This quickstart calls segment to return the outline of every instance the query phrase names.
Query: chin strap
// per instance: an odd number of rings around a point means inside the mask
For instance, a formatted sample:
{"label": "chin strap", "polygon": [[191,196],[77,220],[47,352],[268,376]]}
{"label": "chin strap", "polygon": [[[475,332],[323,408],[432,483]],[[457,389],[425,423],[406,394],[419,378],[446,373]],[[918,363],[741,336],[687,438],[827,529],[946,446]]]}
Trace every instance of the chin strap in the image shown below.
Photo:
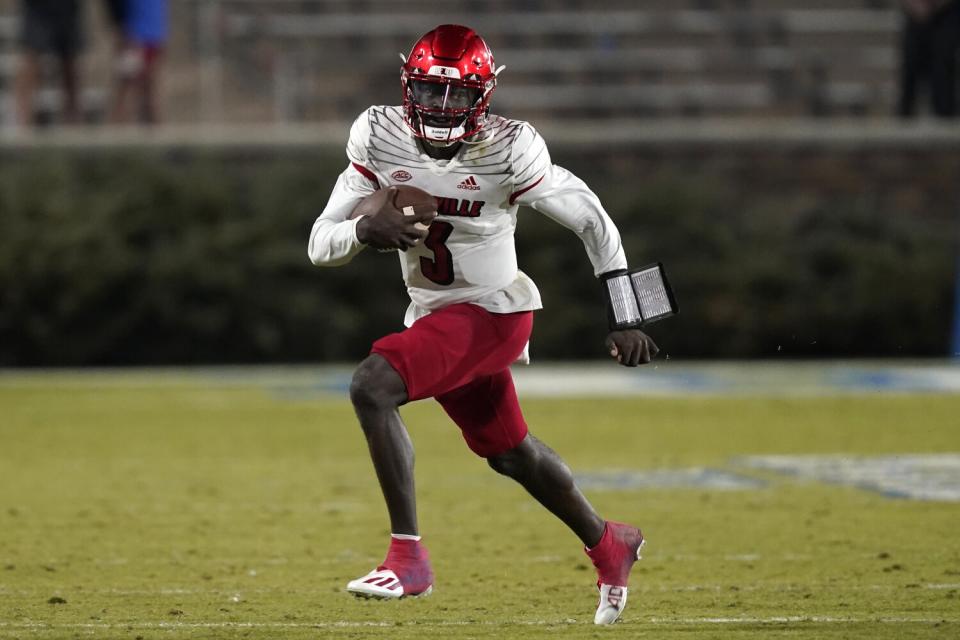
{"label": "chin strap", "polygon": [[462,140],[455,140],[447,142],[431,139],[424,136],[424,142],[432,147],[439,148],[448,148],[461,141]]}
{"label": "chin strap", "polygon": [[479,144],[485,142],[491,138],[493,134],[493,131],[484,127],[475,133],[467,138],[460,139],[460,141],[466,144]]}

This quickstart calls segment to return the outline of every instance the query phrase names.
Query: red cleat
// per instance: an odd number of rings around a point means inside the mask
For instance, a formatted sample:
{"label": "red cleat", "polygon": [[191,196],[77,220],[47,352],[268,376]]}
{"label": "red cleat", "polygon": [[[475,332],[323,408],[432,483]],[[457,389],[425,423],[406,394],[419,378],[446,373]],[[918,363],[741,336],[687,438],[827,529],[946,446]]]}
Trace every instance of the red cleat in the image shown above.
{"label": "red cleat", "polygon": [[349,582],[347,586],[347,591],[359,597],[382,599],[394,599],[429,595],[432,591],[433,574],[426,548],[419,541],[392,539],[385,561],[373,571],[362,577]]}
{"label": "red cleat", "polygon": [[597,584],[600,592],[599,604],[595,616],[594,624],[611,624],[617,620],[625,607],[627,598],[629,575],[633,565],[640,557],[640,550],[645,543],[641,530],[629,525],[608,521],[600,542],[591,549],[585,549],[597,570],[599,579]]}

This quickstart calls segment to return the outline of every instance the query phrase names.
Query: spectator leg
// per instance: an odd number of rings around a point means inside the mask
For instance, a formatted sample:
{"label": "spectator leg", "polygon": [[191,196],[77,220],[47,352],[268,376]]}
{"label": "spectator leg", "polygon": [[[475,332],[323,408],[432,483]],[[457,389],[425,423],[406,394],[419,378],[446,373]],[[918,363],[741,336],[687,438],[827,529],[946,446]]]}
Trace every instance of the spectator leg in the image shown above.
{"label": "spectator leg", "polygon": [[33,124],[34,116],[34,99],[39,81],[40,69],[40,55],[31,51],[25,51],[20,62],[15,81],[15,96],[17,124],[23,127],[28,127]]}

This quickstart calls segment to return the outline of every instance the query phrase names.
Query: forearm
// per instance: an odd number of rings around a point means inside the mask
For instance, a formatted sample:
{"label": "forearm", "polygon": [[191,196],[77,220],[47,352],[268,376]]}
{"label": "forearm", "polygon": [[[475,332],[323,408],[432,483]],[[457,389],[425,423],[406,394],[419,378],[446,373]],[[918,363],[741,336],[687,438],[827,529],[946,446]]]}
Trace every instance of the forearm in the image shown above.
{"label": "forearm", "polygon": [[308,254],[312,263],[318,266],[339,266],[347,263],[365,247],[357,237],[357,226],[359,219],[350,220],[349,216],[363,197],[373,191],[358,179],[359,174],[349,168],[339,178],[323,211],[313,225],[308,244]]}
{"label": "forearm", "polygon": [[555,166],[552,169],[551,184],[536,200],[530,203],[533,208],[577,234],[583,243],[594,270],[594,274],[598,276],[607,272],[627,268],[627,263],[618,229],[596,196],[582,180],[563,168]]}
{"label": "forearm", "polygon": [[355,255],[362,251],[365,245],[359,242],[356,235],[356,226],[359,220],[351,220],[339,222],[320,216],[315,222],[311,232],[308,248],[308,255],[313,264],[319,266],[338,266],[349,263]]}

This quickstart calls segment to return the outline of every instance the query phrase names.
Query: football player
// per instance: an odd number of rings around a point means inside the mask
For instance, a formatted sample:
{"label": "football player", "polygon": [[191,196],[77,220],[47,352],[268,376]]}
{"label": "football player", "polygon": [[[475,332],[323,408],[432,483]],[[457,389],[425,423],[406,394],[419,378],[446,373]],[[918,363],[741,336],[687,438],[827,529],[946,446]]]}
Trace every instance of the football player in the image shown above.
{"label": "football player", "polygon": [[[407,402],[434,397],[461,430],[467,445],[496,471],[514,479],[579,537],[597,570],[600,599],[594,620],[598,624],[614,623],[626,605],[628,577],[644,539],[639,528],[601,518],[575,485],[570,470],[555,452],[527,431],[509,368],[512,362],[526,361],[534,311],[542,307],[536,284],[517,267],[514,240],[519,205],[529,206],[573,231],[581,238],[596,275],[603,279],[626,272],[627,263],[618,230],[594,193],[577,177],[552,162],[543,139],[530,124],[490,114],[489,105],[500,71],[487,44],[472,28],[441,24],[418,40],[402,63],[402,105],[369,107],[352,125],[347,146],[348,163],[310,234],[309,257],[316,266],[343,266],[366,247],[398,249],[402,273],[412,301],[405,316],[406,330],[379,339],[354,373],[349,394],[364,433],[390,517],[392,535],[385,561],[370,573],[348,583],[348,591],[361,596],[386,599],[429,594],[434,580],[429,557],[419,534],[414,492],[413,447],[397,408]],[[404,184],[415,186],[438,198],[438,215],[428,221],[391,210],[350,218],[359,202],[376,191]],[[606,349],[623,367],[650,362],[659,349],[640,329],[612,330],[606,338]]]}

